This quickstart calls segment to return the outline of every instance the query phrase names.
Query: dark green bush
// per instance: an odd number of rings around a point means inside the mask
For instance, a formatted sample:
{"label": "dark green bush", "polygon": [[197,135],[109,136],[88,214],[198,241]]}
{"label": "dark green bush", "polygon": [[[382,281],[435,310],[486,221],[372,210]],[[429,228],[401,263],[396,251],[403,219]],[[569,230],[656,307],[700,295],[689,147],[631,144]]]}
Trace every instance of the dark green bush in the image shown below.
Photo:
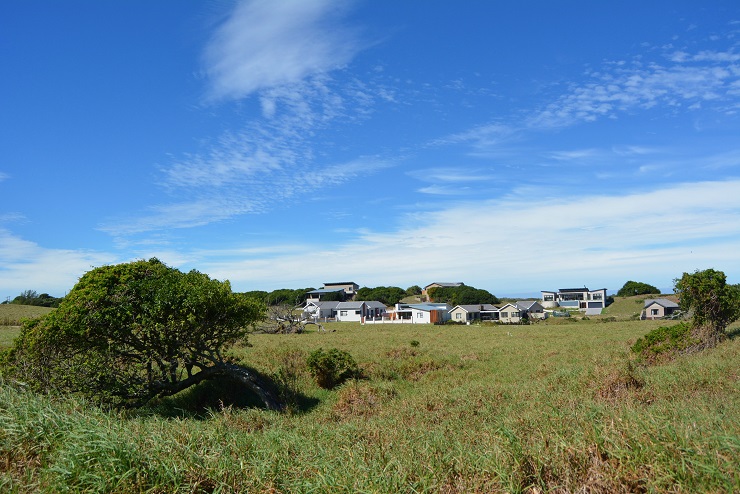
{"label": "dark green bush", "polygon": [[335,387],[349,379],[359,377],[360,375],[359,367],[354,359],[348,352],[333,348],[327,351],[320,348],[308,355],[307,364],[310,373],[316,380],[318,385],[325,389],[331,389]]}
{"label": "dark green bush", "polygon": [[649,332],[643,338],[639,338],[631,348],[633,352],[638,354],[647,359],[654,359],[663,355],[668,357],[682,352],[697,342],[691,335],[691,326],[687,323],[680,323],[676,325],[664,327],[660,327]]}

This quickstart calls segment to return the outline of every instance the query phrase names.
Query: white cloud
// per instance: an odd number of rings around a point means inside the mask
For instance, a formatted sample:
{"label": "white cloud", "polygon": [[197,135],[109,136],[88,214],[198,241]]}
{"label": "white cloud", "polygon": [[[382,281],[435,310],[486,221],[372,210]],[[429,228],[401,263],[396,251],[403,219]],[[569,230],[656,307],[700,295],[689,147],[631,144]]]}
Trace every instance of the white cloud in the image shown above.
{"label": "white cloud", "polygon": [[238,2],[232,13],[219,27],[205,50],[204,62],[210,81],[209,99],[215,100],[243,98],[259,90],[298,82],[311,75],[332,70],[348,63],[361,47],[355,34],[340,22],[348,4],[322,0],[303,1],[299,0],[249,0]]}
{"label": "white cloud", "polygon": [[82,250],[50,249],[42,247],[35,243],[23,239],[4,229],[0,229],[0,296],[13,298],[24,290],[32,290],[57,296],[61,296],[71,289],[82,275],[94,267],[119,261],[118,257],[108,253]]}
{"label": "white cloud", "polygon": [[740,248],[740,234],[727,226],[740,223],[740,180],[673,185],[647,193],[579,197],[555,200],[538,198],[545,195],[531,191],[522,198],[486,201],[460,205],[434,213],[410,215],[401,221],[397,231],[388,233],[372,232],[361,234],[351,242],[330,247],[313,246],[300,253],[248,259],[238,258],[216,262],[204,261],[207,272],[232,280],[234,286],[309,286],[329,279],[349,278],[366,285],[421,283],[434,279],[460,279],[500,294],[530,292],[574,283],[600,285],[616,289],[627,279],[637,278],[664,286],[684,271],[712,267],[734,273],[740,272],[740,262],[735,254]]}

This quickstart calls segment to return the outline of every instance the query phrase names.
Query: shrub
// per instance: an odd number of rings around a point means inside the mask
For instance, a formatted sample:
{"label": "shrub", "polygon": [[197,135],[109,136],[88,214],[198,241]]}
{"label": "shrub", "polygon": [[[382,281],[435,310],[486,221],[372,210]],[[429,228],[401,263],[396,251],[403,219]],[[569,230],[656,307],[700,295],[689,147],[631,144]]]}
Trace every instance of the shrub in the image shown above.
{"label": "shrub", "polygon": [[655,360],[663,358],[670,358],[685,351],[698,342],[692,337],[691,326],[687,323],[680,323],[676,325],[665,327],[660,327],[647,333],[643,338],[639,338],[631,348],[633,352],[649,360]]}
{"label": "shrub", "polygon": [[316,380],[318,385],[325,389],[332,389],[347,380],[353,378],[359,377],[360,373],[359,368],[355,360],[348,352],[333,348],[327,351],[320,348],[308,355],[307,364],[310,373]]}

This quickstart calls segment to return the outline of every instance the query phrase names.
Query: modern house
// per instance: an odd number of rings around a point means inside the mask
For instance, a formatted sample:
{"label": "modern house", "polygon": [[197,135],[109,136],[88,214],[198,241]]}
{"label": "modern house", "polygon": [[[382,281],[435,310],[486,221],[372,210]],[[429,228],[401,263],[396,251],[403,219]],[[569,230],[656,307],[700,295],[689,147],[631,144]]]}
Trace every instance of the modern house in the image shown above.
{"label": "modern house", "polygon": [[411,323],[425,323],[440,324],[449,320],[449,306],[445,303],[399,304],[395,306],[392,315],[392,319],[407,321]]}
{"label": "modern house", "polygon": [[602,309],[606,307],[606,288],[593,290],[584,287],[582,288],[568,288],[560,289],[556,292],[550,291],[542,291],[542,306],[545,308],[554,308],[559,307],[577,309],[581,311],[585,311],[587,315],[600,314]]}
{"label": "modern house", "polygon": [[658,319],[670,316],[679,309],[679,304],[670,300],[663,298],[659,298],[655,299],[649,299],[645,300],[644,307],[640,319]]}
{"label": "modern house", "polygon": [[312,301],[319,301],[328,294],[332,294],[332,298],[338,298],[339,301],[352,300],[360,286],[353,282],[334,282],[332,283],[324,283],[323,287],[319,289],[307,292],[307,300]]}

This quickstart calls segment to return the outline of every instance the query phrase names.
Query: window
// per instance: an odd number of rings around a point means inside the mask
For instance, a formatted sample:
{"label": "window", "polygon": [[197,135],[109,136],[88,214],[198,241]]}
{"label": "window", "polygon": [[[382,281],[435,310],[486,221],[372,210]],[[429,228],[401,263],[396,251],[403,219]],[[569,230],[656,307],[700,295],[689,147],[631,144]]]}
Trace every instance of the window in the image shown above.
{"label": "window", "polygon": [[346,310],[342,310],[341,312],[340,310],[340,316],[347,316],[347,312]]}
{"label": "window", "polygon": [[356,310],[355,313],[356,314],[358,315],[362,313],[361,312],[360,310]]}
{"label": "window", "polygon": [[519,317],[520,317],[520,312],[518,311],[514,311],[516,312],[512,312],[511,315],[512,318]]}
{"label": "window", "polygon": [[554,300],[554,296],[551,294],[547,294],[549,295],[544,295],[544,301],[552,301]]}
{"label": "window", "polygon": [[593,296],[593,300],[602,300],[602,293],[600,292],[598,293],[594,293]]}
{"label": "window", "polygon": [[508,312],[501,312],[501,318],[508,318]]}
{"label": "window", "polygon": [[651,309],[651,315],[655,316],[658,315],[659,315],[659,309]]}
{"label": "window", "polygon": [[460,313],[456,313],[455,316],[456,319],[462,319],[462,314]]}
{"label": "window", "polygon": [[423,314],[422,312],[418,312],[417,314],[417,318],[423,318]]}

